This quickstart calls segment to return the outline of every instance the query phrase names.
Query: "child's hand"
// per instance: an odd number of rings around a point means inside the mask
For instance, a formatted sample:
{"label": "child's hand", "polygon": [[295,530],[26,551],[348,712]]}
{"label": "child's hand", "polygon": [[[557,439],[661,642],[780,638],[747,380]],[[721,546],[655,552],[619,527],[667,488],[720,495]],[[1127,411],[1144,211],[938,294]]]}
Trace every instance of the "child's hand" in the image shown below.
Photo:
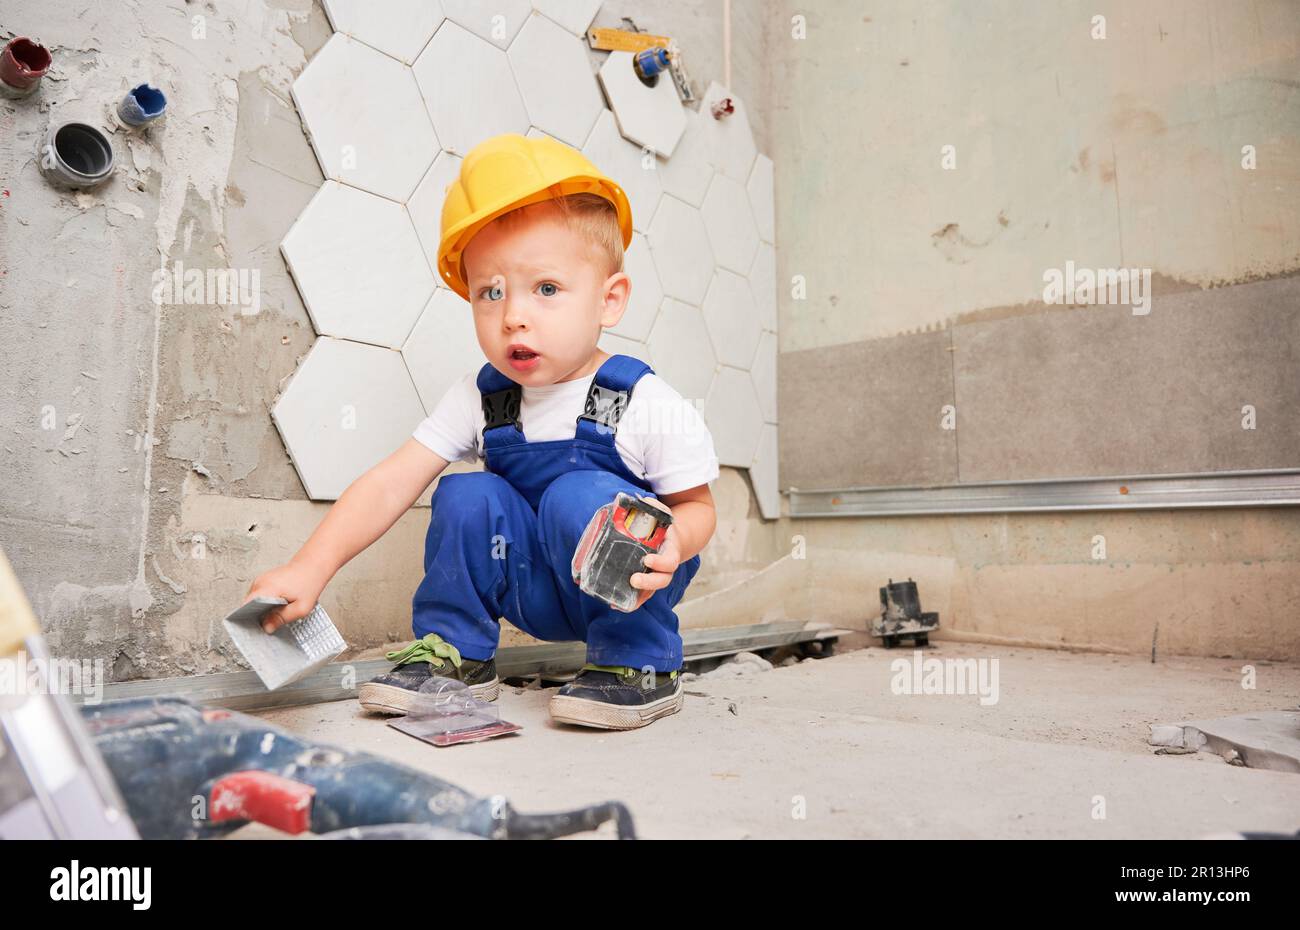
{"label": "child's hand", "polygon": [[289,604],[268,612],[263,618],[262,625],[266,633],[273,633],[282,625],[304,617],[313,610],[328,579],[322,579],[318,573],[299,563],[291,562],[264,573],[253,582],[247,594],[245,603],[255,597],[284,598]]}
{"label": "child's hand", "polygon": [[653,571],[649,573],[634,573],[630,579],[630,585],[635,589],[641,589],[635,608],[639,608],[658,590],[667,586],[672,582],[675,571],[680,564],[680,549],[677,542],[675,525],[670,525],[663,544],[658,552],[649,554],[644,559],[644,564]]}

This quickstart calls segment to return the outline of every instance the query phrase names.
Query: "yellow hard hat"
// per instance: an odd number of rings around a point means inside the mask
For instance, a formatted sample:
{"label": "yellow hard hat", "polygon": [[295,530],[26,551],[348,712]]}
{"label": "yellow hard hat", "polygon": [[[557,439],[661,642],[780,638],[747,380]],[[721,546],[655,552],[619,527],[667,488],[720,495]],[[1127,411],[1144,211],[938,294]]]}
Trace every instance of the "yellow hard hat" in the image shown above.
{"label": "yellow hard hat", "polygon": [[463,254],[471,239],[494,218],[526,205],[578,193],[595,193],[615,204],[625,249],[632,243],[631,207],[623,190],[574,148],[549,137],[528,138],[512,133],[495,136],[474,147],[463,159],[457,179],[448,186],[441,216],[441,229],[437,266],[444,283],[468,301],[469,291],[463,267]]}

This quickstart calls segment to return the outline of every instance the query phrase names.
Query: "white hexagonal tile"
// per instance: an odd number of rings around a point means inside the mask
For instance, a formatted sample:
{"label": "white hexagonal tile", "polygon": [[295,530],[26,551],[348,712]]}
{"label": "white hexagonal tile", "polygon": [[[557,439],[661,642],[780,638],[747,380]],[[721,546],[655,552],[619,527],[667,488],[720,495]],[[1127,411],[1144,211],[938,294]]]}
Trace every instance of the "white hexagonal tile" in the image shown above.
{"label": "white hexagonal tile", "polygon": [[740,275],[748,275],[753,263],[759,239],[746,191],[741,184],[722,174],[715,174],[700,210],[718,264]]}
{"label": "white hexagonal tile", "polygon": [[580,37],[584,36],[600,7],[602,0],[532,0],[533,8],[545,15],[572,34]]}
{"label": "white hexagonal tile", "polygon": [[[719,83],[713,82],[703,96],[699,109],[701,126],[710,160],[714,167],[731,178],[743,184],[748,180],[757,152],[744,103],[735,95],[730,93]],[[731,97],[734,107],[734,112],[720,120],[712,118],[712,104],[725,97]]]}
{"label": "white hexagonal tile", "polygon": [[532,124],[573,147],[581,148],[604,107],[584,44],[542,14],[535,13],[529,17],[507,54]]}
{"label": "white hexagonal tile", "polygon": [[[472,34],[456,22],[444,22],[413,66],[416,80],[443,148],[462,156],[481,141],[502,133],[525,133],[531,125],[505,53]],[[449,5],[447,15],[453,19]]]}
{"label": "white hexagonal tile", "polygon": [[765,423],[760,432],[759,440],[753,465],[749,469],[750,478],[754,488],[762,517],[766,519],[776,519],[780,517],[780,501],[778,471],[779,458],[776,427]]}
{"label": "white hexagonal tile", "polygon": [[627,307],[621,320],[609,332],[637,341],[644,341],[648,336],[664,296],[655,266],[644,237],[639,233],[634,233],[632,242],[624,257],[624,271],[631,280],[631,291]]}
{"label": "white hexagonal tile", "polygon": [[774,168],[772,160],[764,155],[757,155],[746,187],[760,239],[765,242],[774,243]]}
{"label": "white hexagonal tile", "polygon": [[700,311],[695,307],[667,298],[663,303],[648,341],[654,370],[685,398],[694,401],[707,397],[716,367],[716,357]]}
{"label": "white hexagonal tile", "polygon": [[607,353],[628,355],[641,360],[654,367],[648,347],[645,343],[625,338],[605,330],[598,341],[598,346]]}
{"label": "white hexagonal tile", "polygon": [[[445,151],[439,153],[406,205],[409,214],[431,269],[436,269],[441,225],[441,213],[447,186],[455,180],[459,173],[461,157]],[[446,289],[441,277],[434,273],[436,284],[441,288]]]}
{"label": "white hexagonal tile", "polygon": [[685,111],[670,75],[662,73],[654,88],[643,84],[634,70],[634,57],[630,52],[612,51],[597,73],[623,137],[666,158],[671,157],[685,129],[686,123]]}
{"label": "white hexagonal tile", "polygon": [[426,412],[431,413],[439,400],[452,384],[467,372],[481,367],[485,360],[475,332],[472,308],[460,296],[445,288],[439,288],[429,302],[402,349],[402,354]]}
{"label": "white hexagonal tile", "polygon": [[399,349],[434,290],[434,278],[403,205],[333,181],[326,181],[288,232],[280,247],[318,333]]}
{"label": "white hexagonal tile", "polygon": [[774,247],[767,243],[759,243],[749,274],[750,287],[764,330],[777,331],[778,316],[777,303],[778,299],[776,259]]}
{"label": "white hexagonal tile", "polygon": [[711,282],[702,307],[704,317],[719,363],[747,370],[752,364],[762,330],[747,279],[722,268],[718,268]]}
{"label": "white hexagonal tile", "polygon": [[770,332],[762,332],[750,372],[764,421],[775,425],[778,421],[777,412],[777,359],[778,343],[777,336]]}
{"label": "white hexagonal tile", "polygon": [[683,107],[682,111],[686,122],[683,133],[671,157],[661,160],[659,169],[661,181],[664,191],[697,208],[702,204],[714,171],[707,149],[705,137],[700,126],[703,117],[694,111]]}
{"label": "white hexagonal tile", "polygon": [[748,469],[753,463],[763,422],[758,401],[748,373],[724,365],[718,371],[704,407],[705,420],[714,440],[716,453],[721,464]]}
{"label": "white hexagonal tile", "polygon": [[323,5],[335,30],[349,35],[407,64],[412,63],[444,19],[443,9],[438,0],[384,0],[378,3],[373,0],[323,0]]}
{"label": "white hexagonal tile", "polygon": [[582,149],[582,153],[598,168],[622,187],[629,199],[633,216],[633,228],[644,233],[652,220],[662,194],[656,158],[622,136],[619,132],[613,114],[608,110],[603,109]]}
{"label": "white hexagonal tile", "polygon": [[400,353],[392,350],[331,338],[319,338],[314,345],[271,410],[273,419],[311,500],[335,500],[351,482],[403,444],[425,415]]}
{"label": "white hexagonal tile", "polygon": [[530,0],[448,0],[441,0],[447,18],[503,50],[509,47],[531,12]]}
{"label": "white hexagonal tile", "polygon": [[670,196],[664,196],[647,233],[647,240],[665,294],[698,306],[703,302],[714,270],[714,259],[705,226],[698,210]]}
{"label": "white hexagonal tile", "polygon": [[401,202],[407,200],[440,147],[410,69],[387,55],[342,34],[332,36],[294,82],[291,91],[324,174],[328,177]]}

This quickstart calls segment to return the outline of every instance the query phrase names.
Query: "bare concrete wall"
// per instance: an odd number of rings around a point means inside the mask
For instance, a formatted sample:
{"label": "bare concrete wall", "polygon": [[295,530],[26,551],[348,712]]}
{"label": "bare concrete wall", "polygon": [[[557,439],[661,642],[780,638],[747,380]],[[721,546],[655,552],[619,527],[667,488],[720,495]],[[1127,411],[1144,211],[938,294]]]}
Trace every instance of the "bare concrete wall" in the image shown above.
{"label": "bare concrete wall", "polygon": [[982,515],[726,522],[718,544],[731,557],[763,564],[763,569],[684,606],[680,612],[686,624],[708,626],[775,620],[813,620],[862,631],[879,611],[878,588],[889,579],[916,579],[924,609],[940,612],[940,639],[1012,643],[1056,648],[1166,655],[1176,654],[1293,661],[1300,653],[1300,509],[1266,508],[1241,511],[1192,511]]}
{"label": "bare concrete wall", "polygon": [[[829,487],[1298,465],[1295,349],[1300,315],[1293,275],[1300,266],[1300,106],[1300,4],[1290,0],[1244,4],[1201,2],[840,2],[776,5],[766,37],[772,62],[770,126],[776,170],[780,328],[781,486]],[[1159,651],[1296,658],[1299,509],[789,521],[763,530],[775,570],[746,586],[753,610],[811,616],[860,627],[875,610],[876,588],[889,577],[917,577],[926,609],[940,609],[948,635],[1146,652],[1156,629]],[[1146,267],[1154,270],[1163,316],[1141,319],[1118,309],[1044,306],[1042,272],[1070,260],[1080,267]],[[1243,403],[1270,409],[1270,430],[1245,432],[1240,427]],[[957,430],[940,429],[942,405],[957,406]],[[1242,167],[1245,145],[1252,146],[1257,168]],[[775,589],[791,592],[778,609],[770,600]],[[788,557],[800,538],[808,558]],[[953,145],[953,170],[940,160]],[[1092,37],[1102,15],[1106,38]]]}
{"label": "bare concrete wall", "polygon": [[[279,253],[279,242],[323,180],[288,92],[292,81],[331,33],[323,11],[310,0],[277,0],[76,4],[66,0],[0,0],[0,36],[30,35],[50,47],[55,60],[38,99],[0,102],[0,378],[0,543],[20,575],[57,653],[105,662],[115,679],[212,672],[239,666],[218,622],[240,600],[254,576],[290,557],[327,510],[307,500],[268,413],[278,391],[312,343],[311,325]],[[410,598],[419,580],[427,509],[416,509],[337,577],[322,598],[352,646],[362,650],[410,637]],[[673,34],[684,48],[698,93],[723,73],[721,4],[607,1],[596,24],[618,27],[630,15],[641,29]],[[57,191],[40,179],[35,150],[50,120],[84,119],[109,130],[120,166],[110,183],[84,195]],[[253,316],[227,304],[155,304],[153,272],[181,267],[257,270],[261,310]],[[732,83],[755,110],[751,117],[760,150],[769,148],[762,109],[761,4],[736,4]],[[145,132],[128,132],[113,121],[110,105],[144,79],[167,90],[167,118]],[[709,561],[694,590],[703,591],[760,567]],[[752,504],[745,480],[732,472],[733,505],[744,520]]]}
{"label": "bare concrete wall", "polygon": [[[777,210],[783,236],[778,262],[783,282],[800,273],[808,282],[808,300],[786,303],[780,337],[783,352],[944,327],[956,314],[1041,300],[1043,270],[1072,259],[1081,267],[1147,266],[1167,278],[1202,286],[1285,273],[1300,265],[1300,186],[1295,183],[1300,132],[1295,83],[1300,60],[1300,7],[1292,0],[1224,4],[1208,0],[1108,0],[933,2],[833,0],[805,5],[781,1],[769,20],[772,138],[777,166]],[[806,39],[792,38],[791,18],[806,17]],[[1257,169],[1242,169],[1244,145],[1254,145]],[[947,145],[954,146],[955,167],[946,171],[941,160]],[[1104,16],[1105,39],[1093,39],[1095,16]]]}
{"label": "bare concrete wall", "polygon": [[[117,678],[204,670],[224,664],[211,628],[227,598],[248,576],[228,560],[258,537],[257,527],[303,493],[267,414],[280,382],[311,343],[311,326],[278,254],[279,239],[322,181],[288,96],[289,83],[328,34],[323,15],[306,0],[264,4],[39,4],[6,0],[0,6],[2,28],[41,39],[55,60],[37,98],[0,104],[0,153],[6,193],[0,215],[3,245],[4,419],[13,427],[4,445],[0,540],[27,588],[55,650],[106,661]],[[49,187],[38,174],[37,144],[50,122],[75,117],[109,130],[119,165],[110,183],[77,195]],[[230,305],[154,302],[155,269],[255,268],[261,277],[261,312],[251,316]],[[208,495],[234,511],[241,500],[260,501],[261,515],[244,522],[238,539],[208,524],[196,536],[174,532],[192,495]],[[146,80],[167,90],[167,118],[145,131],[129,132],[114,122],[110,109],[129,87]],[[204,587],[204,572],[231,580],[228,589]],[[186,605],[194,605],[202,622],[184,622]],[[202,627],[202,637],[181,634],[189,626]]]}
{"label": "bare concrete wall", "polygon": [[[782,406],[787,413],[814,407],[827,374],[857,370],[856,438],[815,459],[790,454],[816,440],[824,425],[818,416],[786,417],[782,470],[785,483],[804,488],[1300,467],[1300,437],[1289,418],[1300,388],[1292,374],[1300,324],[1295,282],[1265,282],[1300,270],[1300,120],[1300,2],[1008,3],[824,3],[806,11],[786,2],[771,23],[778,205],[785,245],[778,256],[784,298]],[[1152,276],[1141,316],[1124,307],[1044,305],[1044,272],[1068,265],[1083,269],[1139,268]],[[902,444],[909,455],[879,459],[901,441],[895,423],[913,424]],[[806,16],[806,39],[792,37],[791,17]],[[1247,404],[1258,414],[1254,429],[1240,428]],[[956,431],[943,428],[944,406],[955,409]],[[795,300],[788,282],[797,275],[807,292]]]}

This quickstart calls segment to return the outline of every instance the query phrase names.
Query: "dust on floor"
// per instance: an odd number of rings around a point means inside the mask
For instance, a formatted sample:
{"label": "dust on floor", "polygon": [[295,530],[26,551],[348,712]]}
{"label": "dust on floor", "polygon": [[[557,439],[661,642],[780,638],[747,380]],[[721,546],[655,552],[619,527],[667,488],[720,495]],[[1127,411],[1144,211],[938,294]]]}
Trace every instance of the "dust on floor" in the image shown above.
{"label": "dust on floor", "polygon": [[[499,705],[503,717],[525,726],[521,735],[440,750],[402,735],[349,701],[260,712],[259,717],[315,740],[371,752],[436,774],[480,795],[504,794],[520,811],[542,812],[615,799],[629,804],[641,837],[794,838],[1194,838],[1225,831],[1296,831],[1300,826],[1300,775],[1240,768],[1207,754],[1157,756],[1147,742],[1150,725],[1295,706],[1300,692],[1300,665],[1220,659],[1167,658],[1154,665],[1144,658],[935,642],[922,657],[982,661],[987,686],[997,660],[996,703],[975,694],[894,693],[905,683],[893,661],[914,659],[912,650],[869,648],[751,675],[691,680],[683,712],[638,731],[612,733],[555,725],[546,712],[550,691],[504,687]],[[1242,665],[1255,665],[1256,688],[1242,688]],[[259,835],[253,826],[236,835]]]}

